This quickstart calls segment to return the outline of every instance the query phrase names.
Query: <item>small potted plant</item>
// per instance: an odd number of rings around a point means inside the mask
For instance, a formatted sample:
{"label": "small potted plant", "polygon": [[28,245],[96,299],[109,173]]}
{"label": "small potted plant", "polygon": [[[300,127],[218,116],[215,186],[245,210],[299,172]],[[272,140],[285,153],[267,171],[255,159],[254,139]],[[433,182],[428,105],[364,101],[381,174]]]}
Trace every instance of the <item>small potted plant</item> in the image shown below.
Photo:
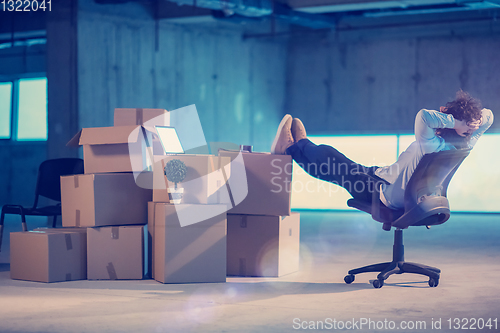
{"label": "small potted plant", "polygon": [[187,170],[185,163],[178,159],[173,159],[166,163],[164,169],[164,173],[167,178],[168,182],[173,182],[176,186],[173,188],[169,187],[167,190],[169,197],[170,203],[177,204],[181,203],[182,196],[184,189],[182,188],[178,188],[178,183],[182,182],[185,179]]}

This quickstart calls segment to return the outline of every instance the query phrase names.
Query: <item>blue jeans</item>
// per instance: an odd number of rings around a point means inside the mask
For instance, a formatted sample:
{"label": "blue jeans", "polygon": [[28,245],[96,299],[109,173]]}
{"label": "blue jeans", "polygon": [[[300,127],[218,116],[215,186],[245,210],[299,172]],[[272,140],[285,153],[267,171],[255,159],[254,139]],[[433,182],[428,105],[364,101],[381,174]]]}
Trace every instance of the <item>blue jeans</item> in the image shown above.
{"label": "blue jeans", "polygon": [[327,145],[316,145],[307,139],[302,139],[285,150],[307,173],[316,178],[341,186],[347,190],[353,198],[371,203],[372,197],[376,182],[371,178],[365,175],[370,175],[376,179],[380,179],[374,173],[378,167],[374,166],[370,167],[366,167],[351,160],[334,148]]}

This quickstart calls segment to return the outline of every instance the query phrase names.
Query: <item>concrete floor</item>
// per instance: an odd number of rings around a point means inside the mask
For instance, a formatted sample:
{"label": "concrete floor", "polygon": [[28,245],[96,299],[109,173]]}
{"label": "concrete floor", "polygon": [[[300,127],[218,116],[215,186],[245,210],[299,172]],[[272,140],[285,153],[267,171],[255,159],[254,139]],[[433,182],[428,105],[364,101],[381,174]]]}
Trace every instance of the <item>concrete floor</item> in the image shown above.
{"label": "concrete floor", "polygon": [[[374,289],[368,280],[375,278],[376,273],[359,274],[351,286],[344,283],[343,278],[349,269],[391,259],[393,233],[386,232],[365,213],[301,212],[301,268],[299,272],[279,278],[228,278],[226,283],[214,284],[184,284],[164,285],[151,280],[127,281],[76,281],[50,284],[10,280],[8,264],[0,264],[0,332],[291,332],[301,328],[319,328],[322,320],[325,330],[355,327],[347,331],[368,332],[457,332],[450,328],[448,318],[459,318],[462,328],[482,327],[483,320],[491,319],[492,328],[474,329],[475,332],[499,332],[500,310],[500,268],[499,215],[475,214],[455,214],[446,224],[428,229],[421,227],[405,230],[405,251],[407,260],[436,266],[443,270],[438,288],[429,288],[426,277],[410,274],[392,276],[381,289]],[[0,254],[0,262],[8,262],[8,243],[4,234],[3,250]],[[17,229],[18,225],[9,219],[5,232]],[[452,328],[460,326],[452,319]],[[401,325],[415,328],[405,330]]]}

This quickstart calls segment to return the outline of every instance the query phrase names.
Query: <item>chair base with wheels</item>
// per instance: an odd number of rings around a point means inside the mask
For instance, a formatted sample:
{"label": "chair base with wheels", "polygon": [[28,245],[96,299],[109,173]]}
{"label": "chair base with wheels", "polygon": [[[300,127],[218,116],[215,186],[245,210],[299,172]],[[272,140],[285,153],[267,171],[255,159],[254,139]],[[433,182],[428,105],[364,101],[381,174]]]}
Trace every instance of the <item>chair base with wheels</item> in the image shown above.
{"label": "chair base with wheels", "polygon": [[375,288],[380,288],[384,285],[384,281],[390,276],[394,274],[410,273],[422,275],[429,277],[428,283],[430,287],[436,287],[439,283],[440,273],[440,269],[433,267],[416,263],[405,262],[404,258],[403,229],[396,229],[394,234],[393,259],[391,262],[378,263],[350,270],[343,280],[348,284],[352,283],[355,279],[356,274],[371,272],[380,272],[372,283]]}

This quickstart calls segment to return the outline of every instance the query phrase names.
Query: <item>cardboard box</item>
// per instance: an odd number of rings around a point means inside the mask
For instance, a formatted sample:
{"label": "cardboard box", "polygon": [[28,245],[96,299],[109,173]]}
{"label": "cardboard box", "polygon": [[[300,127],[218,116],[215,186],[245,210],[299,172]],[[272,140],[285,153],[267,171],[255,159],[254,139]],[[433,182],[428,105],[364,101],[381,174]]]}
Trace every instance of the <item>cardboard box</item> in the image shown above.
{"label": "cardboard box", "polygon": [[132,126],[107,127],[93,128],[84,128],[77,133],[67,144],[67,146],[83,146],[84,160],[84,170],[86,174],[120,172],[140,172],[144,170],[150,170],[153,159],[153,155],[152,142],[154,133],[142,126],[137,126]]}
{"label": "cardboard box", "polygon": [[[235,198],[234,195],[236,189],[232,181],[229,182],[231,188],[232,200],[236,205],[228,211],[228,214],[239,214],[268,215],[279,216],[290,215],[291,209],[291,191],[292,159],[290,155],[275,155],[267,153],[231,151],[219,150],[219,156],[230,157],[232,161],[241,156],[243,160],[248,190],[246,197],[241,201]],[[245,176],[237,174],[238,179],[242,179]]]}
{"label": "cardboard box", "polygon": [[86,228],[79,229],[70,231],[62,229],[57,229],[20,232],[14,232],[10,234],[10,262],[11,278],[14,279],[43,282],[56,282],[86,279],[87,275]]}
{"label": "cardboard box", "polygon": [[88,265],[87,269],[88,275],[88,279],[98,280],[137,279],[142,279],[144,276],[144,226],[115,226],[113,227],[101,227],[89,228],[87,233]]}
{"label": "cardboard box", "polygon": [[117,173],[113,174],[97,174],[61,176],[61,191],[62,223],[63,227],[86,227],[116,225],[135,225],[147,223],[147,202],[151,201],[153,191],[136,186],[133,173]]}
{"label": "cardboard box", "polygon": [[[148,228],[152,242],[152,267],[153,277],[156,281],[164,283],[187,283],[226,282],[226,205],[173,205],[165,203],[149,203],[150,212],[155,216],[150,216]],[[182,219],[186,216],[192,216],[198,215],[200,222],[183,226]]]}
{"label": "cardboard box", "polygon": [[32,230],[35,231],[50,233],[53,232],[53,233],[70,232],[82,232],[86,233],[87,232],[87,228],[85,227],[65,227],[59,228],[43,227],[39,227]]}
{"label": "cardboard box", "polygon": [[298,271],[299,267],[300,223],[300,214],[292,212],[290,216],[233,215],[228,213],[227,248],[227,275],[236,276],[277,277]]}
{"label": "cardboard box", "polygon": [[164,174],[164,166],[171,160],[178,159],[185,163],[187,170],[185,180],[177,185],[184,189],[181,203],[186,204],[231,204],[227,186],[226,186],[228,179],[231,175],[230,157],[220,157],[212,155],[180,155],[155,156],[155,161],[153,173],[153,180],[154,184],[153,195],[153,202],[169,202],[167,188],[176,186],[169,182]]}
{"label": "cardboard box", "polygon": [[164,155],[165,153],[159,139],[156,134],[155,126],[170,126],[171,122],[171,113],[164,109],[131,108],[115,108],[114,115],[114,126],[119,126],[142,125],[150,131],[153,132],[152,139],[152,144],[154,155]]}
{"label": "cardboard box", "polygon": [[155,216],[155,203],[151,201],[152,202],[148,202],[148,213],[147,236],[147,243],[146,241],[147,247],[147,277],[154,279],[153,264],[153,237],[155,221],[154,222]]}
{"label": "cardboard box", "polygon": [[167,110],[163,109],[134,108],[115,108],[114,113],[114,126],[119,126],[142,125],[154,128],[154,126],[170,126],[170,114]]}

